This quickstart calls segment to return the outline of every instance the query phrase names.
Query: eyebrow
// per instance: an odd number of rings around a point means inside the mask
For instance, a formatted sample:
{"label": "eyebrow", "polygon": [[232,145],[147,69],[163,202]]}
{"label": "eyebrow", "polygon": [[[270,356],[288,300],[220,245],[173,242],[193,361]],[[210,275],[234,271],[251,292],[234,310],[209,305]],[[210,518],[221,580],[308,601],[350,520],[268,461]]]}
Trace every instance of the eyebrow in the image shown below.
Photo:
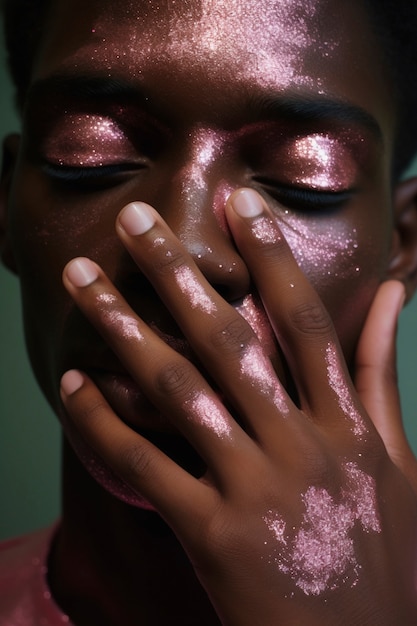
{"label": "eyebrow", "polygon": [[27,102],[31,103],[45,98],[45,96],[52,95],[62,98],[69,98],[72,100],[94,100],[99,99],[124,100],[133,99],[146,101],[148,99],[137,84],[134,85],[127,81],[110,77],[94,76],[80,74],[76,76],[63,73],[63,74],[56,75],[34,82],[28,91]]}
{"label": "eyebrow", "polygon": [[[247,108],[250,112],[259,115],[260,111],[266,118],[274,118],[307,123],[322,122],[329,122],[359,126],[370,132],[376,140],[382,141],[383,135],[381,128],[376,119],[366,110],[361,107],[336,97],[311,95],[303,93],[291,95],[281,93],[250,96]],[[64,72],[33,83],[28,92],[27,103],[31,104],[44,100],[45,96],[49,96],[76,101],[96,101],[105,100],[115,102],[140,102],[145,108],[150,108],[150,99],[137,83],[133,84],[129,81],[113,77],[87,74],[68,74]]]}
{"label": "eyebrow", "polygon": [[382,129],[375,118],[366,110],[359,106],[335,97],[328,97],[300,94],[293,96],[284,94],[279,96],[269,95],[251,98],[250,108],[263,110],[267,116],[308,123],[329,121],[345,125],[354,125],[359,126],[370,132],[376,140],[383,141]]}

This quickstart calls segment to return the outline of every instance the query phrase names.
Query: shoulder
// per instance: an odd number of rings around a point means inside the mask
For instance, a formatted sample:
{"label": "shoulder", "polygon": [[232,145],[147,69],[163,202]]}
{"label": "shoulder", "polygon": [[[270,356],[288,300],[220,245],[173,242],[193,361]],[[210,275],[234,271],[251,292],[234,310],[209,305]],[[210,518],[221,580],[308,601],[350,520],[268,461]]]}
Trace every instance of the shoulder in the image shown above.
{"label": "shoulder", "polygon": [[47,585],[47,559],[53,538],[57,529],[57,525],[45,529],[0,543],[0,623],[5,626],[10,626],[17,624],[24,626],[35,626],[40,623],[46,626],[56,626],[69,623],[68,619],[54,603]]}

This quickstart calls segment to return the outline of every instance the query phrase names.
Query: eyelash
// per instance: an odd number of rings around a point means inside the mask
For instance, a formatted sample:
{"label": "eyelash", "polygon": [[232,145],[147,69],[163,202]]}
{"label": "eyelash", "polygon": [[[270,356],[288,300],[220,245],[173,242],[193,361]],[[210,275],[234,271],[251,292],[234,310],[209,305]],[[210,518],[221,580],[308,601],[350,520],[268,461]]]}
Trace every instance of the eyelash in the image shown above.
{"label": "eyelash", "polygon": [[[308,188],[285,185],[280,185],[268,179],[258,177],[253,180],[260,185],[270,195],[276,200],[290,209],[307,212],[314,211],[326,212],[337,209],[346,203],[351,197],[353,190],[331,191],[326,190],[322,191]],[[124,163],[109,165],[86,167],[73,167],[62,165],[56,165],[52,163],[45,163],[43,167],[44,173],[58,184],[93,190],[107,188],[117,184],[121,176],[125,173],[140,170],[146,167],[136,164]]]}
{"label": "eyelash", "polygon": [[144,167],[136,163],[122,163],[99,166],[71,167],[73,166],[58,165],[48,162],[43,165],[42,169],[45,174],[59,184],[66,185],[75,185],[80,187],[103,188],[117,184],[120,175],[126,173],[144,169]]}
{"label": "eyelash", "polygon": [[276,200],[290,209],[307,212],[312,211],[318,211],[322,212],[336,210],[344,205],[351,197],[355,190],[351,189],[338,191],[324,190],[320,190],[309,188],[285,185],[281,185],[273,181],[261,178],[256,178],[255,181],[262,186],[265,191]]}

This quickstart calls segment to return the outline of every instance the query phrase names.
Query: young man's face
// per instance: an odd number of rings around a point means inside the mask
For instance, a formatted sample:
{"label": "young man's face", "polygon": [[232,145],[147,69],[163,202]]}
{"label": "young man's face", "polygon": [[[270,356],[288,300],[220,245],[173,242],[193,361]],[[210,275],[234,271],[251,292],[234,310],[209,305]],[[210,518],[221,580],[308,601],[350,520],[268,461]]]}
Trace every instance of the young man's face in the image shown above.
{"label": "young man's face", "polygon": [[[177,327],[116,237],[114,224],[117,213],[130,201],[143,200],[159,211],[224,298],[239,306],[252,289],[244,261],[238,256],[222,216],[225,202],[232,190],[245,186],[256,188],[270,205],[299,263],[330,310],[349,364],[367,311],[379,282],[388,275],[392,235],[390,178],[393,114],[381,73],[377,46],[358,6],[331,0],[227,0],[177,1],[57,0],[53,5],[34,73],[25,116],[23,138],[9,203],[11,240],[22,287],[28,347],[36,374],[51,403],[58,408],[59,378],[68,367],[89,371],[99,384],[120,369],[99,335],[78,312],[60,283],[63,266],[74,256],[89,256],[101,265],[139,315],[174,345],[183,346]],[[145,424],[152,427],[152,412],[142,409]]]}

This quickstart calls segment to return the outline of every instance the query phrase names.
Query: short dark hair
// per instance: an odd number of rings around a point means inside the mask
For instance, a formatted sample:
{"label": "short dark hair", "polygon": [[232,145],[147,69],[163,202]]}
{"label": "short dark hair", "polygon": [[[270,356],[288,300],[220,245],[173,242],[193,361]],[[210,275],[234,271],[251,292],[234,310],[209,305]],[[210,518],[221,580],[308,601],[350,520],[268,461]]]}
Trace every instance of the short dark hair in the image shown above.
{"label": "short dark hair", "polygon": [[32,67],[41,38],[47,9],[49,5],[49,0],[1,0],[1,8],[3,15],[8,67],[16,90],[16,97],[18,108],[22,110],[27,90],[30,84]]}
{"label": "short dark hair", "polygon": [[[390,80],[397,111],[396,146],[394,157],[394,167],[393,176],[398,177],[409,165],[417,151],[417,82],[415,75],[417,64],[417,0],[357,0],[366,6],[381,46],[381,57]],[[27,89],[30,83],[32,66],[42,35],[46,14],[51,0],[0,0],[4,18],[4,25],[9,68],[16,90],[16,98],[19,109],[23,108]]]}

